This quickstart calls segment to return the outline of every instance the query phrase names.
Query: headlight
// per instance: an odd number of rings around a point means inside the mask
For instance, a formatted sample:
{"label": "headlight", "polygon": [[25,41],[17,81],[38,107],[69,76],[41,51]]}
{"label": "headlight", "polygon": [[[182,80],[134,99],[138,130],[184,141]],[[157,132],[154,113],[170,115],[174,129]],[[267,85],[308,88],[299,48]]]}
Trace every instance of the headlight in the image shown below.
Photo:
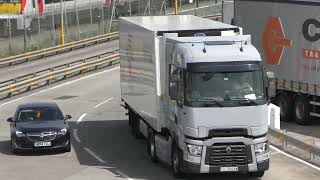
{"label": "headlight", "polygon": [[187,148],[190,154],[190,155],[195,156],[201,156],[202,150],[202,146],[195,145],[187,144]]}
{"label": "headlight", "polygon": [[25,137],[25,134],[24,133],[20,131],[16,131],[16,136],[19,137]]}
{"label": "headlight", "polygon": [[256,153],[260,153],[267,152],[269,149],[269,143],[267,142],[263,142],[265,143],[256,144],[254,147]]}
{"label": "headlight", "polygon": [[65,135],[67,133],[67,129],[65,128],[63,129],[61,129],[58,133],[58,135]]}

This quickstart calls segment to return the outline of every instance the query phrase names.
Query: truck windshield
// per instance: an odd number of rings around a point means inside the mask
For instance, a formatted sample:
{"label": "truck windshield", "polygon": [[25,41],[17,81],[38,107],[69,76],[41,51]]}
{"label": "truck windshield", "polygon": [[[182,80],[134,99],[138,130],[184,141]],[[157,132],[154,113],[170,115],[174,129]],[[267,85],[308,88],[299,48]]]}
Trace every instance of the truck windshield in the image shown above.
{"label": "truck windshield", "polygon": [[265,94],[263,78],[263,74],[261,70],[254,70],[256,71],[233,72],[189,72],[186,79],[187,85],[186,102],[214,102],[211,104],[222,106],[226,102],[231,103],[235,106],[248,105],[255,105],[260,104],[259,100],[265,100],[266,95]]}

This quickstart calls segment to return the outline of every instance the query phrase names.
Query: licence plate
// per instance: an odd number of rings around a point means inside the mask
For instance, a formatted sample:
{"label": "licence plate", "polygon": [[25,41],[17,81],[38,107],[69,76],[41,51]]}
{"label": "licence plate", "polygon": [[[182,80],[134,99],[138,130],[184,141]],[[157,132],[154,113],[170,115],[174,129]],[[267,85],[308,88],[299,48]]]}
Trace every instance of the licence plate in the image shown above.
{"label": "licence plate", "polygon": [[36,147],[46,147],[51,146],[51,142],[35,142],[34,145]]}
{"label": "licence plate", "polygon": [[220,170],[220,172],[238,172],[239,171],[238,167],[221,167]]}

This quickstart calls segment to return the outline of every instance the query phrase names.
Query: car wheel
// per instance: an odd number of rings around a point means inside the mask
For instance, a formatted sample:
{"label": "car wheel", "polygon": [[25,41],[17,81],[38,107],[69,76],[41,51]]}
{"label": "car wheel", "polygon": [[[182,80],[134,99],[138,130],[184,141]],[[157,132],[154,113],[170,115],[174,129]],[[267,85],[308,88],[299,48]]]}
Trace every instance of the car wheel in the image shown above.
{"label": "car wheel", "polygon": [[71,143],[69,138],[69,141],[65,149],[66,152],[71,152]]}
{"label": "car wheel", "polygon": [[185,177],[185,173],[183,173],[182,168],[182,155],[181,151],[177,145],[173,145],[172,148],[173,148],[172,151],[171,159],[172,163],[172,169],[174,177],[179,178],[183,178]]}
{"label": "car wheel", "polygon": [[259,171],[255,172],[250,172],[249,175],[251,177],[259,177],[259,178],[264,176],[265,171]]}
{"label": "car wheel", "polygon": [[17,148],[15,147],[12,137],[11,139],[11,151],[13,154],[17,154],[18,152]]}
{"label": "car wheel", "polygon": [[148,134],[148,141],[147,139],[148,147],[148,154],[152,162],[157,162],[156,148],[155,141],[155,136],[153,130],[150,130]]}

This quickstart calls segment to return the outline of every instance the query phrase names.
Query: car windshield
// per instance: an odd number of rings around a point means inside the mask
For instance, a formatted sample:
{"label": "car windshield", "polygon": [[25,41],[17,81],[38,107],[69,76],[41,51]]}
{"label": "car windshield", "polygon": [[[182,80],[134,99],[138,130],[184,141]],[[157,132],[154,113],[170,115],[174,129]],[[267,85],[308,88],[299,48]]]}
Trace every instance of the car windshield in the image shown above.
{"label": "car windshield", "polygon": [[189,102],[196,101],[238,101],[245,100],[249,101],[260,100],[265,98],[265,94],[263,80],[263,74],[261,70],[255,70],[257,71],[239,72],[217,72],[195,73],[187,73],[187,97],[186,97]]}
{"label": "car windshield", "polygon": [[40,121],[50,121],[63,120],[63,118],[62,114],[58,108],[54,107],[35,107],[31,108],[26,108],[20,109],[19,113],[18,111],[17,121],[21,122]]}

